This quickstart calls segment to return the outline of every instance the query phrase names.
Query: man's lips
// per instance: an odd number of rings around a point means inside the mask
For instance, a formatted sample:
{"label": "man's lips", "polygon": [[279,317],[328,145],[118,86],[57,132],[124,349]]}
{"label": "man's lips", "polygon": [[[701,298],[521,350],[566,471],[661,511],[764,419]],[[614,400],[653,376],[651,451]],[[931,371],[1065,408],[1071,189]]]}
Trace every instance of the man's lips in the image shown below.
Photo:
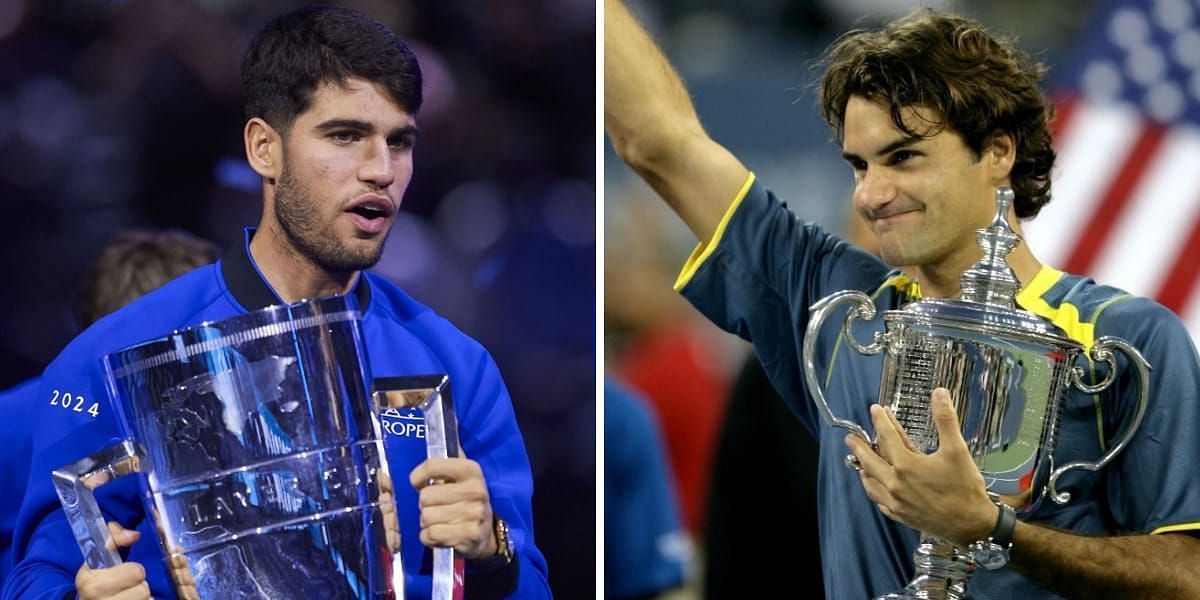
{"label": "man's lips", "polygon": [[346,213],[361,231],[371,234],[377,234],[386,230],[391,218],[396,212],[395,207],[390,200],[385,197],[372,194],[358,198],[345,209]]}
{"label": "man's lips", "polygon": [[389,198],[380,195],[370,194],[359,197],[354,201],[344,210],[361,215],[365,218],[389,218],[395,214],[396,208]]}
{"label": "man's lips", "polygon": [[881,228],[885,229],[899,222],[909,216],[921,212],[917,209],[904,209],[902,210],[882,210],[871,214],[871,221],[877,229]]}

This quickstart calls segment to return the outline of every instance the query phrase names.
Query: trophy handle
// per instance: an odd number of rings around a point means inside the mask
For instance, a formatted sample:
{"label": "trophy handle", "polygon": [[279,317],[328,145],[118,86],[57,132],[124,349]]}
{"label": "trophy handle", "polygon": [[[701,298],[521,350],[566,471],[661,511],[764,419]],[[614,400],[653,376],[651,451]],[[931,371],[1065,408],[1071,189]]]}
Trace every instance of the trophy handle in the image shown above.
{"label": "trophy handle", "polygon": [[[875,317],[876,311],[869,297],[861,291],[849,290],[837,292],[820,300],[810,308],[810,319],[806,330],[802,349],[806,384],[824,420],[829,426],[842,428],[858,435],[875,447],[877,442],[857,423],[834,415],[826,400],[816,373],[815,356],[817,337],[823,323],[836,307],[845,303],[853,303],[846,316],[842,326],[844,336],[851,348],[862,354],[871,355],[879,353],[885,347],[884,334],[877,332],[871,345],[863,346],[856,341],[850,329],[851,322],[856,319],[870,320]],[[857,464],[852,454],[846,457],[846,465],[857,470]]]}
{"label": "trophy handle", "polygon": [[141,467],[146,466],[145,450],[131,440],[124,440],[52,472],[52,481],[73,533],[88,566],[93,569],[109,568],[117,566],[123,562],[117,551],[109,547],[112,540],[103,514],[96,501],[93,490],[117,478],[136,472],[143,472]]}
{"label": "trophy handle", "polygon": [[1069,492],[1058,492],[1056,486],[1058,478],[1069,469],[1079,468],[1096,471],[1102,468],[1126,447],[1140,425],[1145,412],[1149,391],[1149,372],[1151,367],[1138,350],[1120,338],[1106,336],[1097,340],[1091,351],[1092,359],[1097,362],[1105,362],[1110,365],[1109,372],[1103,381],[1096,385],[1089,385],[1082,382],[1083,370],[1079,367],[1073,367],[1071,371],[1071,382],[1076,388],[1089,394],[1095,394],[1107,388],[1115,381],[1117,369],[1116,361],[1110,348],[1121,350],[1128,357],[1138,376],[1140,392],[1136,412],[1131,422],[1115,444],[1095,463],[1083,461],[1072,462],[1055,469],[1049,477],[1048,490],[1053,500],[1059,504],[1064,504],[1070,500],[1071,496]]}
{"label": "trophy handle", "polygon": [[[457,422],[448,375],[419,375],[411,376],[376,378],[373,383],[373,392],[376,396],[378,409],[384,410],[391,408],[415,408],[421,411],[425,419],[427,456],[431,458],[455,458],[461,456]],[[433,581],[432,600],[457,600],[462,598],[464,578],[464,560],[457,556],[453,548],[433,548]]]}

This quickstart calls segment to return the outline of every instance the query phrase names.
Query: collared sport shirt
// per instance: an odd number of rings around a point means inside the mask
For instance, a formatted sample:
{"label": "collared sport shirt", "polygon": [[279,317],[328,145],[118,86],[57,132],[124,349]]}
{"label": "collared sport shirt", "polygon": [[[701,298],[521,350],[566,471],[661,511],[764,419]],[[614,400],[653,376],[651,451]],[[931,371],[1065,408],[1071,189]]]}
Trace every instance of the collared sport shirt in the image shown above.
{"label": "collared sport shirt", "polygon": [[[907,276],[813,224],[802,222],[751,175],[729,208],[712,239],[701,243],[685,266],[676,287],[715,324],[750,341],[777,391],[820,444],[818,504],[826,598],[870,598],[902,588],[912,577],[912,553],[920,534],[883,516],[865,494],[857,474],[843,466],[845,430],[825,425],[804,382],[801,349],[812,303],[841,290],[859,290],[871,296],[879,316],[919,297],[919,286]],[[1147,413],[1128,447],[1100,472],[1070,470],[1059,481],[1058,490],[1072,492],[1072,502],[1062,506],[1043,500],[1025,520],[1087,534],[1156,533],[1200,530],[1200,481],[1194,461],[1200,452],[1200,360],[1185,329],[1173,313],[1152,301],[1045,267],[1015,298],[1022,308],[1051,320],[1088,349],[1102,336],[1117,336],[1141,351],[1152,367]],[[1116,383],[1099,395],[1073,389],[1065,396],[1055,464],[1096,460],[1121,434],[1135,409],[1138,387],[1136,376],[1120,356]],[[817,341],[816,367],[834,414],[870,429],[869,405],[878,402],[883,356],[864,356],[847,347],[840,328],[844,312],[830,316]],[[974,598],[1054,598],[1058,597],[1008,569],[975,572],[968,587]],[[884,327],[879,318],[855,324],[852,333],[863,344]],[[1106,365],[1077,360],[1092,384],[1104,380]]]}

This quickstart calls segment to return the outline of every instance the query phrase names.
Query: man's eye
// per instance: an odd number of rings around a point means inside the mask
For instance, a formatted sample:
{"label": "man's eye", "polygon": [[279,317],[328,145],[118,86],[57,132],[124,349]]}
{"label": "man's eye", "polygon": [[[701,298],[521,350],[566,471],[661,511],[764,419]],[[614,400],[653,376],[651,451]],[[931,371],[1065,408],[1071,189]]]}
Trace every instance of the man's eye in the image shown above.
{"label": "man's eye", "polygon": [[330,137],[334,142],[341,143],[351,143],[359,140],[361,137],[357,132],[344,131],[342,132],[335,132],[330,135]]}
{"label": "man's eye", "polygon": [[895,165],[906,161],[918,155],[916,153],[908,150],[900,150],[890,155],[889,160],[889,164]]}
{"label": "man's eye", "polygon": [[412,148],[414,141],[413,137],[407,136],[395,139],[389,141],[389,146],[395,150],[406,150]]}

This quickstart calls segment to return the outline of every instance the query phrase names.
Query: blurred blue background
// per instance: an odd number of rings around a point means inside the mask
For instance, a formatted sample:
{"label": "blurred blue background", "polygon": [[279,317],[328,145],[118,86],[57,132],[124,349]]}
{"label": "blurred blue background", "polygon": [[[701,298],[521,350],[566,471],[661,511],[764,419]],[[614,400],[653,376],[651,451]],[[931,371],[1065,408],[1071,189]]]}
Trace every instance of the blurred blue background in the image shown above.
{"label": "blurred blue background", "polygon": [[[374,16],[400,34],[418,54],[427,81],[415,173],[378,270],[489,348],[509,385],[535,476],[534,516],[537,538],[549,561],[556,597],[582,598],[594,595],[595,581],[596,238],[595,5],[592,0],[469,2],[364,0],[342,3]],[[85,267],[109,238],[126,227],[180,228],[225,246],[258,218],[261,203],[258,179],[245,165],[241,137],[243,121],[237,64],[250,35],[268,19],[303,3],[293,0],[246,2],[231,0],[4,0],[0,5],[0,269],[0,389],[37,374],[77,331],[72,311]]]}

